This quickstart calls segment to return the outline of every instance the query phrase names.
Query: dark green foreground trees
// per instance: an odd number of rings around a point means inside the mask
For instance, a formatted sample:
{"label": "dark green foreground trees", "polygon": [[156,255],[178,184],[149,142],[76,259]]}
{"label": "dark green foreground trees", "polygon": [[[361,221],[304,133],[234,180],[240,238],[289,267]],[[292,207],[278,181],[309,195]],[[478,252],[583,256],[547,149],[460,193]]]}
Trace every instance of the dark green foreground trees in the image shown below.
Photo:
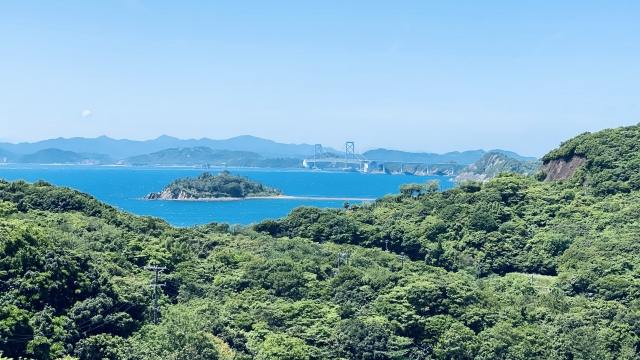
{"label": "dark green foreground trees", "polygon": [[[401,194],[341,210],[297,209],[284,219],[266,221],[249,228],[230,230],[225,223],[189,228],[173,228],[162,220],[126,214],[79,192],[42,183],[0,182],[0,348],[4,357],[106,359],[637,359],[640,347],[639,284],[640,246],[640,193],[619,178],[614,193],[597,191],[595,182],[587,189],[577,180],[547,183],[519,175],[505,174],[485,184],[467,183],[445,192],[433,192],[433,184],[427,187],[404,187]],[[160,302],[161,318],[159,325],[151,325],[149,274],[141,268],[149,263],[167,266]],[[399,253],[407,254],[403,267]],[[381,251],[388,244],[390,252]]]}

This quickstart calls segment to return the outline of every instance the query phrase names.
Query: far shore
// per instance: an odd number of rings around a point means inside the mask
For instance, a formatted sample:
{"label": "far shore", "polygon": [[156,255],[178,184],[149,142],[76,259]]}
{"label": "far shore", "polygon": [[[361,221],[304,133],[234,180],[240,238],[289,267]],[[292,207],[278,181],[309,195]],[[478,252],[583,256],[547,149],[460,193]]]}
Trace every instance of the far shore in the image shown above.
{"label": "far shore", "polygon": [[202,201],[206,202],[225,201],[241,201],[245,200],[268,199],[295,200],[313,200],[332,201],[330,200],[339,201],[375,201],[375,198],[367,198],[345,197],[323,197],[301,196],[290,196],[282,195],[280,196],[258,196],[254,197],[234,198],[230,197],[212,198],[188,199],[154,199],[138,198],[138,200],[153,201]]}

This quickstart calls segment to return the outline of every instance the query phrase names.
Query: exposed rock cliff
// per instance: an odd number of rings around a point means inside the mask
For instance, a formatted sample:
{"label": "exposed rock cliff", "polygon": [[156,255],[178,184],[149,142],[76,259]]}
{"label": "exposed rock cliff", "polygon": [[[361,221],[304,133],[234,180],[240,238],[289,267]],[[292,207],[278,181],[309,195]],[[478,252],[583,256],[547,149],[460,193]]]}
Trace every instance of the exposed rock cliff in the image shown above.
{"label": "exposed rock cliff", "polygon": [[584,133],[564,142],[557,148],[551,151],[542,158],[544,164],[542,168],[546,173],[544,181],[563,180],[569,185],[585,187],[588,194],[597,195],[604,195],[629,192],[640,189],[640,124],[636,125],[603,130],[593,133]]}
{"label": "exposed rock cliff", "polygon": [[548,181],[565,180],[571,178],[576,170],[587,160],[583,157],[575,155],[568,159],[562,158],[558,159],[546,160],[541,167],[541,170],[545,171],[547,175],[544,181]]}
{"label": "exposed rock cliff", "polygon": [[482,181],[486,181],[503,172],[514,172],[524,174],[531,174],[536,172],[540,166],[541,162],[539,161],[520,161],[509,157],[500,153],[487,153],[480,158],[479,160],[462,170],[462,173],[455,178],[455,182],[461,182],[467,180]]}
{"label": "exposed rock cliff", "polygon": [[189,194],[183,190],[166,188],[159,192],[153,192],[149,193],[146,199],[151,200],[193,200],[197,199],[197,198]]}

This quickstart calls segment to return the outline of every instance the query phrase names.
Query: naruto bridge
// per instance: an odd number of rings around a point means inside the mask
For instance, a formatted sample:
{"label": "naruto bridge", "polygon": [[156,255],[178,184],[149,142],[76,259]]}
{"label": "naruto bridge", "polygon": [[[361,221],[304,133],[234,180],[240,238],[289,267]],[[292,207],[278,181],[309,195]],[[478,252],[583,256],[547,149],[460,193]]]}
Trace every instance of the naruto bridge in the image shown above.
{"label": "naruto bridge", "polygon": [[423,171],[424,175],[430,175],[434,167],[445,170],[440,172],[450,175],[455,174],[455,170],[468,165],[453,163],[440,163],[393,161],[374,159],[368,159],[363,155],[356,152],[354,142],[346,142],[339,154],[328,152],[324,150],[321,144],[314,145],[314,152],[313,156],[303,160],[303,165],[308,168],[316,169],[320,169],[329,167],[352,171],[355,170],[366,173],[377,172],[388,172],[385,164],[395,164],[394,168],[399,168],[399,173],[404,173],[404,166],[409,164],[414,165],[422,165],[426,168]]}

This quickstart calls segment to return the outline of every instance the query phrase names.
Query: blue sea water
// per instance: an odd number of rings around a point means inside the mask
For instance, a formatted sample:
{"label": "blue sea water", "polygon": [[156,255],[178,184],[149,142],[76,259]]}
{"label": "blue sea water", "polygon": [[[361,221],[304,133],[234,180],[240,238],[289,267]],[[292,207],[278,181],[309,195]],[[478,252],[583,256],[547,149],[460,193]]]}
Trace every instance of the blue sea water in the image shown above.
{"label": "blue sea water", "polygon": [[[146,201],[137,199],[153,191],[159,191],[176,178],[197,176],[205,170],[182,167],[126,167],[104,166],[38,165],[1,165],[0,170],[0,177],[11,181],[21,179],[32,182],[42,179],[55,185],[66,186],[88,193],[100,200],[126,211],[140,215],[149,215],[161,218],[176,226],[185,226],[208,223],[212,221],[246,225],[269,218],[273,219],[285,216],[293,209],[300,206],[313,206],[321,208],[341,208],[345,200],[291,199],[257,199],[234,201],[206,202],[196,201]],[[365,174],[346,172],[331,172],[304,170],[283,170],[244,168],[229,169],[234,174],[240,174],[269,186],[279,188],[287,195],[294,196],[340,198],[377,198],[388,194],[397,193],[400,184],[414,182],[422,182],[435,179],[440,181],[440,187],[444,189],[454,186],[449,178],[436,176],[423,177],[414,176]],[[215,174],[224,169],[212,169],[207,170]],[[349,201],[356,204],[362,201]]]}

